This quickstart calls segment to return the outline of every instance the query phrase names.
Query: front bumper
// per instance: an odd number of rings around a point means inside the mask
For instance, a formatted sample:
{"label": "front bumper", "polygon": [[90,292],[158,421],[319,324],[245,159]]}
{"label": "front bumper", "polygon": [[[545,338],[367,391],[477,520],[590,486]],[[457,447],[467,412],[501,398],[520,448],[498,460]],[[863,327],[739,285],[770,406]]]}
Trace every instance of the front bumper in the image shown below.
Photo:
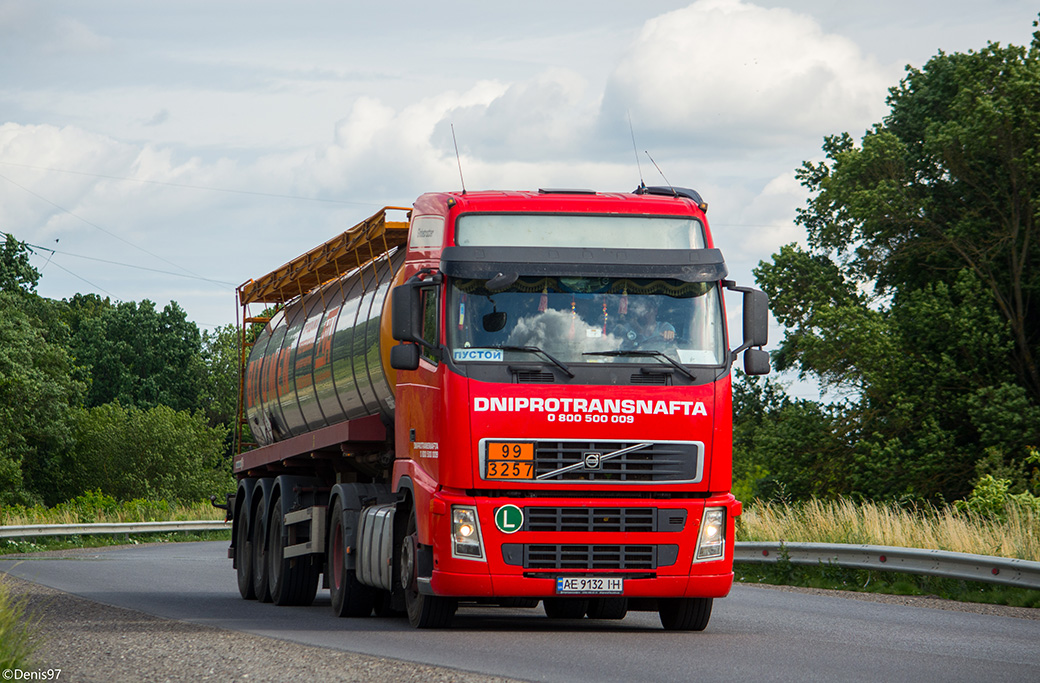
{"label": "front bumper", "polygon": [[[690,499],[590,499],[558,498],[519,499],[446,496],[441,491],[434,499],[444,501],[430,507],[448,514],[432,514],[433,570],[429,582],[423,582],[425,591],[444,596],[491,598],[496,597],[551,597],[556,595],[556,577],[565,576],[624,577],[624,597],[725,597],[732,586],[734,518],[740,514],[741,505],[730,494]],[[452,557],[450,509],[454,505],[472,506],[478,510],[484,559]],[[706,561],[693,561],[704,509],[713,507],[726,509],[726,539],[721,557]],[[496,513],[506,506],[515,506],[524,511],[524,527],[509,534],[496,526]],[[587,528],[576,531],[574,521],[577,517]],[[537,524],[530,522],[535,516],[543,521]],[[553,526],[554,515],[560,522]]]}

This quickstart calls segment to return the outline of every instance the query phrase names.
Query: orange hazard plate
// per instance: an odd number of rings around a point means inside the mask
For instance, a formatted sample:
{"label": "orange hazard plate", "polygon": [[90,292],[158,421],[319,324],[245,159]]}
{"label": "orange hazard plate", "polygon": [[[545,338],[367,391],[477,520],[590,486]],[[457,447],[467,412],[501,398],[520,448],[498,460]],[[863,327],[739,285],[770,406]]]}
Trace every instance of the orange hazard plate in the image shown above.
{"label": "orange hazard plate", "polygon": [[485,479],[534,479],[534,444],[530,442],[487,442],[487,449]]}

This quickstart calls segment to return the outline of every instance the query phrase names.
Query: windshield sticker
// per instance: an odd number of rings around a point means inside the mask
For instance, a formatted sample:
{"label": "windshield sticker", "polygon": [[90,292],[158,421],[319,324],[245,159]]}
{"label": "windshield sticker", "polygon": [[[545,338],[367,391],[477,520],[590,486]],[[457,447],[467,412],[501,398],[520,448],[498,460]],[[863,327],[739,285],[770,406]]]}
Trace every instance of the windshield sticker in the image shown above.
{"label": "windshield sticker", "polygon": [[503,349],[495,349],[464,348],[462,349],[455,349],[453,352],[453,360],[457,362],[466,361],[478,361],[501,362],[503,359]]}
{"label": "windshield sticker", "polygon": [[689,365],[717,365],[718,362],[713,351],[700,349],[684,349],[680,348],[675,350],[681,363]]}

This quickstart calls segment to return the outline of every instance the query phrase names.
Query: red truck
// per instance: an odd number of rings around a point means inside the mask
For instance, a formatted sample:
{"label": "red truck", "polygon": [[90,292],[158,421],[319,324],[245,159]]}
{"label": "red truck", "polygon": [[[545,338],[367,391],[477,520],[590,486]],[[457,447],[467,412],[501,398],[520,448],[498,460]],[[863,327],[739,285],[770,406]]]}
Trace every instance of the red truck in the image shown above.
{"label": "red truck", "polygon": [[[665,630],[704,630],[714,601],[731,589],[734,525],[742,505],[730,494],[732,429],[731,368],[741,352],[748,374],[768,373],[766,296],[730,282],[721,252],[714,247],[700,195],[683,188],[641,186],[631,194],[564,190],[429,193],[420,197],[411,209],[390,207],[278,269],[238,288],[242,330],[241,417],[256,443],[239,443],[233,463],[239,487],[227,502],[234,526],[230,552],[242,597],[284,605],[311,604],[321,581],[338,616],[404,613],[415,628],[446,627],[461,603],[537,607],[553,618],[621,619],[630,611],[657,611]],[[737,289],[743,296],[743,342],[731,349],[724,306],[724,291]]]}

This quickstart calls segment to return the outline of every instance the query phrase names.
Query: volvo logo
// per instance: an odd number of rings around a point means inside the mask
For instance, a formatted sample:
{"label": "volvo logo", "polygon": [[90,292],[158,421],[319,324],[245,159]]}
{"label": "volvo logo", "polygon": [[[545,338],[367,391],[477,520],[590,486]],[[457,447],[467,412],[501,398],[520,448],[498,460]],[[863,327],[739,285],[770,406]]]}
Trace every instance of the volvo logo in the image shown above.
{"label": "volvo logo", "polygon": [[585,470],[601,470],[602,453],[598,452],[583,452],[583,466]]}

